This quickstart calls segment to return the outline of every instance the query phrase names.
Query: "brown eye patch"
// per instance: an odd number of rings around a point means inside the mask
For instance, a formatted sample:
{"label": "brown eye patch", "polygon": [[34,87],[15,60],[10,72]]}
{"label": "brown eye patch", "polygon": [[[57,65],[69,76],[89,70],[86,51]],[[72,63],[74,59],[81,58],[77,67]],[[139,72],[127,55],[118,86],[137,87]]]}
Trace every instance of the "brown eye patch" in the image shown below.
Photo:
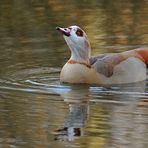
{"label": "brown eye patch", "polygon": [[76,33],[78,37],[79,36],[82,37],[83,35],[83,31],[81,29],[77,29]]}

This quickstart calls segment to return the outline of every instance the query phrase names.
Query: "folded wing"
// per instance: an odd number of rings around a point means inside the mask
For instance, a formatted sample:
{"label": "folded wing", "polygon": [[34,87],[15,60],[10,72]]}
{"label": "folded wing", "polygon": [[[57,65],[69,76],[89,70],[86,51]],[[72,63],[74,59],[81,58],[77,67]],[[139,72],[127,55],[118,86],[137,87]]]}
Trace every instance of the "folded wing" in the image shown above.
{"label": "folded wing", "polygon": [[91,57],[90,59],[90,63],[91,65],[97,72],[102,74],[106,76],[106,77],[110,77],[112,76],[114,71],[114,67],[117,66],[117,65],[131,57],[133,57],[139,59],[147,65],[148,65],[148,48],[141,48],[133,50],[132,50],[120,53],[108,54],[99,55],[95,57]]}

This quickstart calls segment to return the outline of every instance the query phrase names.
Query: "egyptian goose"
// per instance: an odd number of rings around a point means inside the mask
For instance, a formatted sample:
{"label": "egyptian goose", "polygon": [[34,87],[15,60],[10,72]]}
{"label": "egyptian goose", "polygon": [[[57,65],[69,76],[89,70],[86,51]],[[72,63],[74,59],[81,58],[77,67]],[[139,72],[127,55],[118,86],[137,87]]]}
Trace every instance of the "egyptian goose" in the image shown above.
{"label": "egyptian goose", "polygon": [[71,57],[63,67],[61,71],[60,77],[60,81],[62,82],[73,83],[77,83],[98,84],[114,84],[131,83],[145,80],[146,78],[146,74],[148,62],[148,48],[140,48],[132,50],[119,53],[101,54],[103,55],[94,56],[90,57],[91,51],[91,47],[86,34],[80,27],[76,26],[69,26],[71,27],[65,28],[57,27],[56,29],[62,34],[65,40],[71,51]]}

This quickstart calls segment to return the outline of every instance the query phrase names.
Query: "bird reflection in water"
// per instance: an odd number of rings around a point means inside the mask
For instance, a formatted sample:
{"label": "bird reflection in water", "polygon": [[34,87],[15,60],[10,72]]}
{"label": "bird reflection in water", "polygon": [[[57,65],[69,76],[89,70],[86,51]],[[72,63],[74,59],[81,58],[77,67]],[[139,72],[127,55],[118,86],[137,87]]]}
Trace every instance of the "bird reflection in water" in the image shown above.
{"label": "bird reflection in water", "polygon": [[[84,135],[84,127],[86,122],[88,118],[89,110],[89,101],[86,93],[85,96],[83,91],[83,95],[82,93],[83,98],[77,96],[75,91],[72,91],[72,93],[67,94],[63,96],[66,103],[68,103],[69,108],[69,112],[65,120],[64,127],[59,129],[54,132],[55,138],[54,140],[67,141],[71,141],[75,140],[76,137],[79,137]],[[68,98],[69,97],[71,98]]]}

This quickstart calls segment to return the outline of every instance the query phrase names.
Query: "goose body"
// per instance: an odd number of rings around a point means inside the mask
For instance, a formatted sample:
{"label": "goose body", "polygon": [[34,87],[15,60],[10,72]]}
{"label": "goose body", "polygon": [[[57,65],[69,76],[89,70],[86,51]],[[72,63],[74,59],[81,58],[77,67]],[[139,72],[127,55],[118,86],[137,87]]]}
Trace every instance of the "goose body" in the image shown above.
{"label": "goose body", "polygon": [[102,55],[94,56],[93,57],[90,55],[91,51],[90,45],[85,32],[79,27],[77,26],[71,26],[67,28],[65,28],[57,27],[57,30],[62,33],[65,40],[71,51],[71,57],[63,67],[61,71],[60,77],[60,81],[62,82],[73,83],[77,83],[98,84],[114,84],[131,83],[145,80],[147,76],[146,75],[147,71],[148,59],[148,48],[140,48],[132,50],[119,53],[111,53]]}

